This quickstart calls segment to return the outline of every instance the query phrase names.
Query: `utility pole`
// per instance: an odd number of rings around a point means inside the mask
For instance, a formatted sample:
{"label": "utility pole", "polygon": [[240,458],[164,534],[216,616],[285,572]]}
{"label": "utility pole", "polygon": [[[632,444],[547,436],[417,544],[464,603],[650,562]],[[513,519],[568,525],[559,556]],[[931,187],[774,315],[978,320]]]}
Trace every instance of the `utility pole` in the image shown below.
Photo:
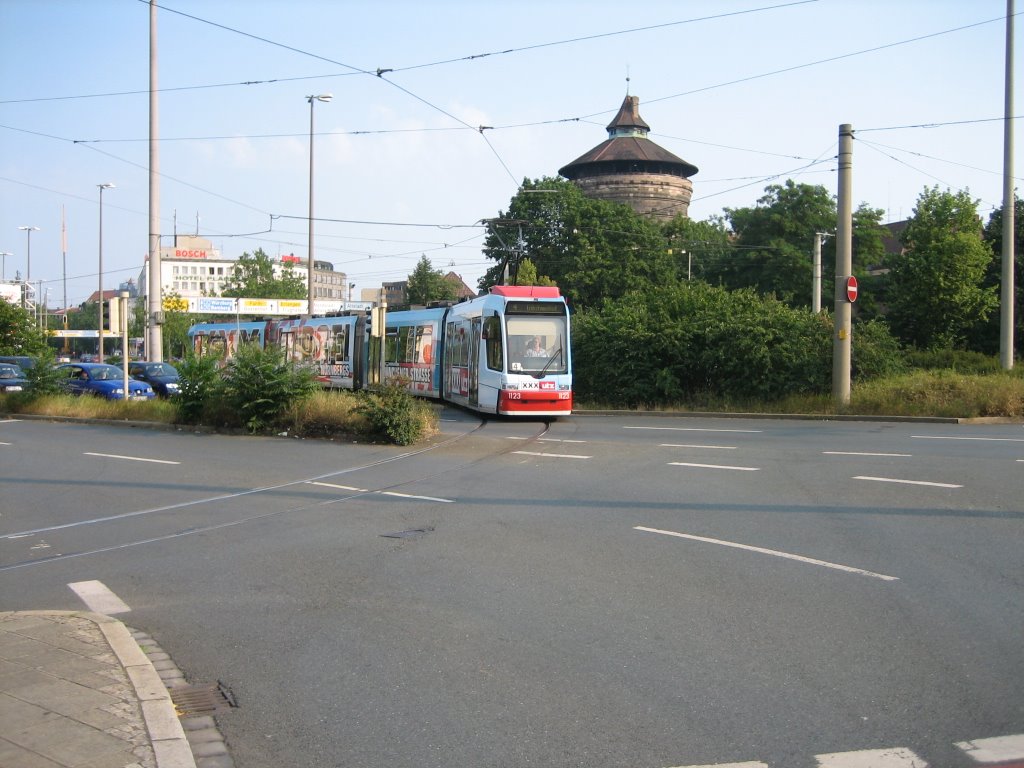
{"label": "utility pole", "polygon": [[1012,170],[1013,162],[1013,36],[1014,0],[1007,0],[1005,77],[1003,203],[1001,268],[1000,359],[1003,370],[1012,370],[1014,363],[1015,241],[1015,200]]}
{"label": "utility pole", "polygon": [[851,323],[852,306],[847,289],[849,280],[852,276],[852,153],[853,129],[851,124],[841,124],[839,129],[838,179],[835,289],[834,298],[835,306],[833,348],[833,374],[832,381],[833,397],[838,407],[848,406],[850,399],[850,391],[852,331]]}
{"label": "utility pole", "polygon": [[153,362],[163,361],[162,336],[162,262],[160,250],[160,227],[159,166],[157,60],[157,6],[155,0],[150,0],[149,109],[149,188],[148,192],[149,222],[147,301],[148,332],[146,339],[146,360]]}
{"label": "utility pole", "polygon": [[813,261],[812,292],[812,312],[817,315],[821,310],[821,295],[822,277],[821,254],[822,245],[825,234],[816,231],[814,240]]}

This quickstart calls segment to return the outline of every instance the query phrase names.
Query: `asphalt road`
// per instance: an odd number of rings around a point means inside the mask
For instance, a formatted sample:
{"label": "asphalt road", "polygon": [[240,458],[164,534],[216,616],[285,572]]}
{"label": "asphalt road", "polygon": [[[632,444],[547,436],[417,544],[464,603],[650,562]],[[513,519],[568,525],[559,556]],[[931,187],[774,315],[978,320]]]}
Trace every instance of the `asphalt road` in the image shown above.
{"label": "asphalt road", "polygon": [[1024,733],[1024,427],[1000,425],[576,416],[555,423],[488,421],[449,410],[440,439],[416,449],[278,438],[235,437],[29,421],[0,422],[0,610],[78,609],[84,599],[67,585],[98,580],[131,608],[118,618],[153,635],[192,682],[224,681],[240,705],[218,719],[238,768],[297,766],[597,766],[641,768],[762,761],[773,766],[814,766],[819,754],[905,747],[937,767],[969,764],[955,742]]}

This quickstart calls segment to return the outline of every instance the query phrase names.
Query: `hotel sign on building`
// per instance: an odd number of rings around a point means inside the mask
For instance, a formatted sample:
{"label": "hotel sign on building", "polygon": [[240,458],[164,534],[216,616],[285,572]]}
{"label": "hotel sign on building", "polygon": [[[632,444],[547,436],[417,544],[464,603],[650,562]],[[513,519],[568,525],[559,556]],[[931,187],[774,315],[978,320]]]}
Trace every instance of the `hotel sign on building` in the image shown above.
{"label": "hotel sign on building", "polygon": [[[232,282],[238,264],[236,260],[223,258],[211,241],[203,237],[176,235],[173,246],[161,247],[161,296],[172,294],[187,300],[221,296]],[[314,297],[317,302],[321,300],[339,302],[349,299],[349,288],[345,273],[335,271],[332,263],[316,261],[314,267]],[[307,278],[307,262],[300,257],[290,254],[280,256],[273,264],[275,277],[280,278],[288,267],[294,276],[305,282]],[[139,279],[140,291],[146,295],[149,263],[147,259]]]}

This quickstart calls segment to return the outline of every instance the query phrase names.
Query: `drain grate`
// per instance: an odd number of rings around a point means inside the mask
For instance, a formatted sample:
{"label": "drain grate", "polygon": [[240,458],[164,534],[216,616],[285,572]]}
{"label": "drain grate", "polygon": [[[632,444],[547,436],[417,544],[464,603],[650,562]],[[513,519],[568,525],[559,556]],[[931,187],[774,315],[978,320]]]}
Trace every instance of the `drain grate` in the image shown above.
{"label": "drain grate", "polygon": [[226,711],[238,706],[233,694],[221,681],[214,683],[190,685],[169,689],[170,695],[179,717],[184,716],[207,715]]}

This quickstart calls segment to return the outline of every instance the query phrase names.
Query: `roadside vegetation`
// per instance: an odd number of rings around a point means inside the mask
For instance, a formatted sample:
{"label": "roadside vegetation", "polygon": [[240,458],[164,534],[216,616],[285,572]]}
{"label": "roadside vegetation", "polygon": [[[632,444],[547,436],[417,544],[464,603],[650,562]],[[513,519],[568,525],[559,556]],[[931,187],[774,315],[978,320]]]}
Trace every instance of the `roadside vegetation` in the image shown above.
{"label": "roadside vegetation", "polygon": [[[861,294],[853,308],[851,401],[839,411],[831,395],[833,320],[828,309],[811,312],[812,245],[820,233],[835,230],[837,200],[823,187],[788,181],[767,187],[754,206],[728,209],[704,222],[678,216],[664,223],[637,215],[627,206],[591,199],[569,181],[547,178],[526,182],[496,219],[489,219],[484,255],[495,263],[479,282],[482,290],[503,281],[558,286],[572,308],[575,408],[587,409],[705,411],[791,414],[1024,418],[1024,311],[1024,258],[1016,260],[1016,366],[1005,372],[999,361],[1002,211],[996,208],[984,223],[969,192],[925,188],[910,218],[894,231],[881,224],[884,212],[862,203],[853,214],[853,243]],[[0,411],[105,418],[96,413],[266,434],[380,440],[409,445],[434,433],[437,422],[431,407],[394,385],[366,393],[322,392],[307,371],[293,369],[276,350],[244,349],[224,367],[214,360],[186,360],[180,367],[183,393],[172,403],[101,403],[63,397],[49,370],[54,355],[28,312],[0,301],[0,354],[39,356],[28,392],[3,396]],[[298,281],[275,282],[265,253],[240,260],[246,268],[234,295],[259,296],[302,295]],[[423,302],[447,297],[447,284],[424,256],[409,280],[410,296]],[[165,322],[165,356],[187,350],[190,315],[168,309]],[[835,295],[835,237],[827,238],[821,249],[821,298]],[[1024,202],[1015,199],[1015,252],[1024,244]],[[99,310],[83,306],[80,321],[94,324]]]}
{"label": "roadside vegetation", "polygon": [[880,318],[854,325],[851,396],[849,406],[838,410],[831,394],[833,320],[827,312],[815,315],[749,289],[731,291],[701,283],[662,287],[604,302],[599,308],[578,312],[573,323],[574,384],[577,408],[808,414],[1024,418],[1024,373],[1019,366],[1008,372],[1001,370],[997,356],[945,348],[918,351],[904,347]]}
{"label": "roadside vegetation", "polygon": [[217,359],[188,359],[177,366],[181,377],[181,394],[174,399],[130,402],[64,395],[52,370],[53,354],[43,350],[29,370],[30,385],[24,392],[0,394],[0,413],[38,415],[89,420],[127,420],[201,427],[225,431],[343,440],[378,441],[407,446],[431,436],[437,432],[437,416],[431,405],[408,394],[397,382],[373,391],[356,393],[321,390],[312,374],[306,369],[290,366],[280,350],[243,346],[236,358],[221,368]]}

